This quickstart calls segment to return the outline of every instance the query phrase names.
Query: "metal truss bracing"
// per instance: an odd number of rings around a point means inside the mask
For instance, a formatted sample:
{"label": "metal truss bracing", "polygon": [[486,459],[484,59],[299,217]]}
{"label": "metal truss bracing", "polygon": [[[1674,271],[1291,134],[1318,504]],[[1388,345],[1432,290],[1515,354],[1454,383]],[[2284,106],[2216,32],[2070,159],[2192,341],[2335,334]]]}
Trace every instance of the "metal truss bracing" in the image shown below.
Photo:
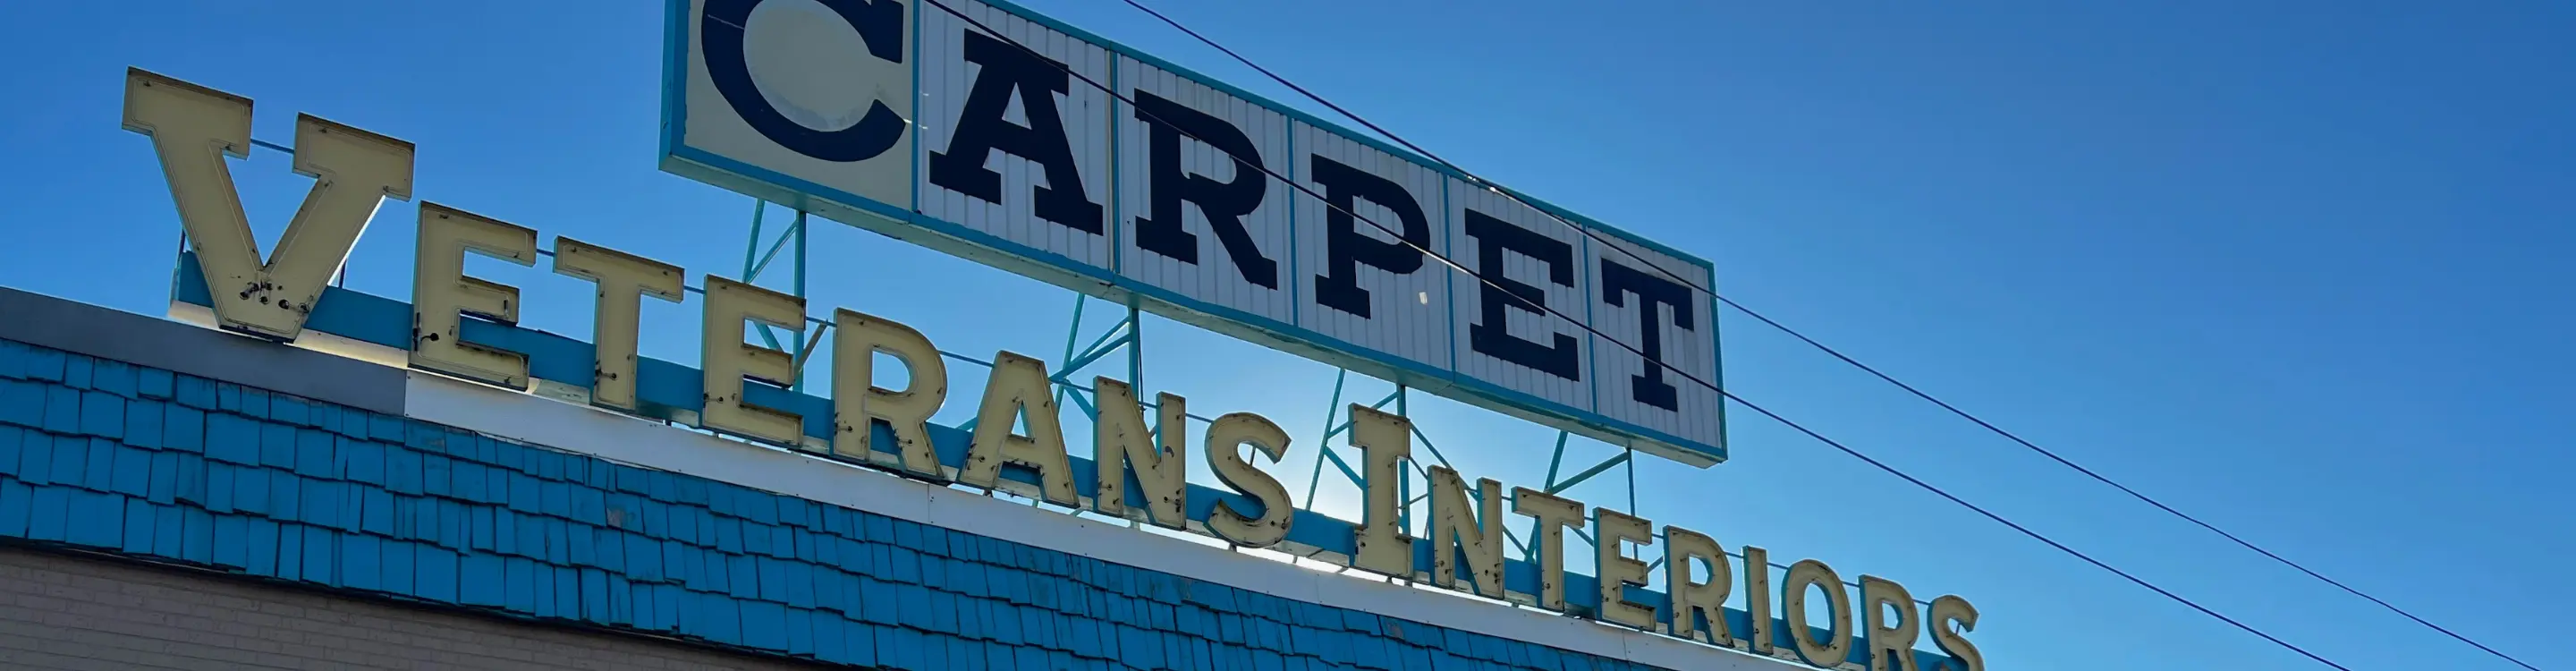
{"label": "metal truss bracing", "polygon": [[[1123,351],[1126,365],[1125,379],[1136,389],[1141,405],[1154,406],[1144,391],[1141,313],[1136,305],[1124,304],[1121,318],[1086,338],[1085,315],[1090,303],[1101,300],[1077,292],[1061,356],[1050,377],[1058,405],[1069,399],[1087,420],[1097,421],[1096,390],[1075,377]],[[755,283],[781,266],[790,274],[789,292],[800,299],[807,296],[807,242],[809,213],[800,210],[775,237],[765,237],[767,201],[756,201],[744,252],[743,282]],[[1314,509],[1327,462],[1344,480],[1365,491],[1367,480],[1337,449],[1332,441],[1352,428],[1343,404],[1352,382],[1347,368],[1338,372],[1303,506]],[[1547,477],[1539,491],[1556,495],[1620,468],[1629,512],[1637,513],[1634,449],[1628,448],[1567,475],[1567,450],[1573,434],[1559,430],[1552,449]],[[1414,509],[1428,501],[1429,464],[1413,459],[1410,469],[1399,471],[1400,524],[1412,534],[1429,537],[1431,522],[1425,514],[1417,530]],[[807,319],[814,332],[800,340],[793,331],[782,341],[776,328],[758,324],[757,330],[765,345],[791,353],[800,372],[794,389],[804,391],[803,368],[832,324],[827,320]],[[1538,522],[1532,519],[1525,530],[1516,530],[1500,520],[1482,523],[1501,527],[1503,536],[1524,561],[1537,561],[1540,550],[1526,539],[1536,535]],[[1411,390],[1400,384],[1367,407],[1407,415]],[[1428,435],[1415,425],[1411,436],[1439,467],[1456,468]],[[1503,496],[1507,504],[1513,502],[1513,493],[1469,490],[1472,497]],[[1161,427],[1158,413],[1147,413],[1153,431],[1183,430],[1187,427]],[[1575,528],[1572,533],[1588,545],[1597,544],[1589,530]],[[952,359],[988,367],[991,362],[945,352]],[[959,428],[971,431],[978,420],[969,418]],[[1650,572],[1664,563],[1660,556],[1650,564]]]}
{"label": "metal truss bracing", "polygon": [[[1348,369],[1338,371],[1333,394],[1328,406],[1326,425],[1304,500],[1311,509],[1324,479],[1324,467],[1328,462],[1344,480],[1365,491],[1367,479],[1341,455],[1331,440],[1352,428],[1342,403],[1351,381]],[[1541,491],[1550,494],[1560,493],[1611,470],[1624,467],[1627,511],[1636,512],[1634,449],[1625,449],[1568,477],[1563,477],[1570,432],[1559,431],[1553,447],[1548,474]],[[1427,518],[1418,531],[1413,524],[1413,508],[1429,498],[1431,492],[1413,493],[1416,477],[1429,481],[1429,466],[1415,459],[1410,470],[1400,471],[1399,494],[1403,504],[1399,512],[1403,527],[1423,538],[1432,534]],[[1497,520],[1480,523],[1501,526],[1504,537],[1525,561],[1537,561],[1538,549],[1524,539],[1536,535],[1538,522],[1532,519],[1527,532],[1518,532]],[[1392,405],[1397,416],[1407,415],[1408,388],[1398,384],[1395,390],[1367,406],[1381,411]],[[1428,452],[1438,466],[1456,468],[1418,426],[1412,428],[1413,439]],[[1501,495],[1507,503],[1514,501],[1512,492],[1483,492],[1470,489],[1470,495],[1480,500],[1482,496]],[[1587,544],[1595,543],[1589,531],[1577,528],[1573,532]],[[1659,567],[1662,561],[1659,557],[1652,566]]]}

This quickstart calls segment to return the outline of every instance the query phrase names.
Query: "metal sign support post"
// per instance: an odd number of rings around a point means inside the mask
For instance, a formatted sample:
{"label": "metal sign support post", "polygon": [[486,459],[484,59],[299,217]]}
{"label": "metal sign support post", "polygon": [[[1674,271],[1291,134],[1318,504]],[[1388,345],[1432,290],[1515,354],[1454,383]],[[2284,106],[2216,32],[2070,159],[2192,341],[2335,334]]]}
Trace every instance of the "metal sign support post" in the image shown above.
{"label": "metal sign support post", "polygon": [[[807,235],[809,214],[799,209],[787,228],[764,247],[762,236],[767,201],[755,199],[755,209],[745,249],[744,266],[741,276],[743,282],[753,284],[769,269],[783,251],[792,251],[792,295],[800,299],[807,298]],[[766,324],[757,324],[757,331],[766,346],[788,352],[795,362],[798,373],[790,389],[801,392],[805,387],[803,368],[830,323],[807,316],[805,322],[820,325],[810,340],[798,340],[803,328],[793,332],[783,347],[773,328]]]}
{"label": "metal sign support post", "polygon": [[[1327,462],[1346,480],[1365,491],[1367,478],[1345,460],[1332,440],[1352,427],[1342,408],[1350,376],[1347,369],[1338,372],[1326,419],[1326,426],[1309,480],[1309,489],[1303,501],[1309,510],[1314,508]],[[1625,449],[1568,477],[1563,477],[1570,432],[1559,431],[1542,491],[1551,494],[1560,493],[1618,467],[1625,467],[1628,511],[1636,512],[1634,448]],[[1416,460],[1411,470],[1401,472],[1405,479],[1399,486],[1405,528],[1411,532],[1412,508],[1428,499],[1431,493],[1413,494],[1411,480],[1416,476],[1429,480],[1428,466]],[[1526,532],[1517,532],[1498,521],[1485,521],[1486,525],[1502,528],[1505,539],[1528,561],[1537,561],[1537,549],[1523,539],[1537,535],[1536,520]],[[1367,407],[1382,409],[1393,403],[1399,416],[1407,415],[1408,389],[1400,384],[1395,390]],[[1440,466],[1456,468],[1418,426],[1412,429],[1414,438]],[[1503,496],[1507,502],[1514,500],[1511,493],[1471,491],[1473,496]],[[1577,529],[1573,532],[1587,544],[1596,543],[1590,531]],[[1431,522],[1426,519],[1418,537],[1429,537]]]}
{"label": "metal sign support post", "polygon": [[[1093,297],[1077,293],[1059,366],[1050,378],[1058,405],[1069,398],[1086,419],[1097,422],[1096,389],[1072,379],[1082,371],[1123,350],[1126,355],[1127,378],[1143,407],[1155,407],[1143,390],[1141,312],[1132,301],[1124,307],[1124,315],[1084,343],[1084,314]],[[807,237],[810,215],[802,211],[772,240],[763,237],[768,202],[757,199],[745,248],[742,280],[753,284],[776,265],[783,253],[791,263],[791,294],[803,299],[807,296]],[[1365,491],[1367,479],[1342,456],[1332,441],[1353,426],[1341,405],[1351,377],[1347,369],[1339,369],[1304,504],[1314,510],[1327,461],[1347,481]],[[1636,512],[1634,448],[1628,448],[1562,479],[1570,432],[1559,431],[1542,491],[1555,495],[1618,467],[1624,467],[1629,511]],[[806,322],[817,326],[810,339],[798,340],[799,332],[792,332],[782,344],[773,326],[755,326],[765,345],[791,353],[800,372],[792,388],[804,391],[803,368],[831,323],[807,317]],[[1413,533],[1413,508],[1430,498],[1431,491],[1414,492],[1416,477],[1429,481],[1428,465],[1413,459],[1411,469],[1399,471],[1400,526]],[[1505,539],[1527,561],[1536,561],[1538,549],[1523,539],[1537,535],[1535,519],[1526,532],[1516,532],[1499,521],[1483,521],[1485,525],[1502,528]],[[1402,384],[1367,407],[1385,410],[1391,403],[1397,416],[1409,416],[1409,389]],[[1413,439],[1441,466],[1456,468],[1417,425],[1411,429]],[[1163,431],[1188,429],[1161,425],[1158,413],[1147,413],[1158,439]],[[1588,544],[1598,543],[1589,531],[1575,528],[1574,534]],[[1511,493],[1471,491],[1472,497],[1501,496],[1511,502]],[[1428,537],[1433,523],[1425,516],[1419,536]],[[972,432],[976,420],[968,419],[959,428]],[[1128,526],[1140,526],[1136,520],[1127,519]],[[1659,558],[1649,568],[1663,564]]]}
{"label": "metal sign support post", "polygon": [[[1640,516],[1635,485],[1635,448],[1627,448],[1571,476],[1560,479],[1570,432],[1560,431],[1550,461],[1548,474],[1540,491],[1549,494],[1557,494],[1598,476],[1616,467],[1624,467],[1626,495],[1628,502],[1627,512]],[[1587,529],[1571,529],[1576,536],[1597,549],[1597,542]],[[1537,562],[1538,548],[1529,546],[1519,546],[1525,561]],[[1538,520],[1532,520],[1527,533],[1534,536],[1538,533]],[[1649,565],[1649,574],[1664,562],[1659,558]],[[1656,534],[1659,541],[1662,535],[1659,530]]]}
{"label": "metal sign support post", "polygon": [[[1088,420],[1098,422],[1097,390],[1072,379],[1075,375],[1121,349],[1126,350],[1130,388],[1140,406],[1148,410],[1146,417],[1157,441],[1165,430],[1186,430],[1186,427],[1165,427],[1161,423],[1157,402],[1147,397],[1142,381],[1141,316],[1135,304],[1127,304],[1125,315],[1077,351],[1076,344],[1082,340],[1085,306],[1092,300],[1089,296],[1077,293],[1059,370],[1050,377],[1058,406],[1069,397]],[[1132,528],[1141,528],[1141,522],[1127,517],[1124,522]]]}
{"label": "metal sign support post", "polygon": [[[1555,495],[1623,466],[1629,513],[1638,512],[1635,482],[1635,449],[1629,448],[1565,477],[1566,451],[1572,433],[1559,430],[1552,452],[1548,473],[1541,491]],[[1332,440],[1352,427],[1342,410],[1342,401],[1350,379],[1347,369],[1338,372],[1323,436],[1304,500],[1308,509],[1313,509],[1324,473],[1324,465],[1329,462],[1344,479],[1365,491],[1366,478],[1341,455]],[[1428,490],[1419,495],[1411,494],[1411,480],[1417,473],[1428,481],[1428,467],[1416,460],[1399,489],[1404,505],[1400,512],[1410,533],[1412,508],[1431,496]],[[1506,540],[1521,554],[1524,561],[1537,562],[1538,549],[1523,539],[1536,536],[1538,522],[1534,519],[1526,532],[1517,532],[1495,520],[1483,524],[1502,527]],[[1399,384],[1395,391],[1368,406],[1381,409],[1394,403],[1398,415],[1406,415],[1407,388]],[[1413,429],[1414,437],[1441,466],[1455,468],[1418,426]],[[1587,529],[1573,529],[1575,536],[1597,548],[1597,541]],[[1478,492],[1472,492],[1475,497],[1498,495],[1513,502],[1510,492]],[[1419,537],[1427,537],[1432,533],[1427,518]],[[1660,557],[1650,565],[1650,571],[1664,563]]]}

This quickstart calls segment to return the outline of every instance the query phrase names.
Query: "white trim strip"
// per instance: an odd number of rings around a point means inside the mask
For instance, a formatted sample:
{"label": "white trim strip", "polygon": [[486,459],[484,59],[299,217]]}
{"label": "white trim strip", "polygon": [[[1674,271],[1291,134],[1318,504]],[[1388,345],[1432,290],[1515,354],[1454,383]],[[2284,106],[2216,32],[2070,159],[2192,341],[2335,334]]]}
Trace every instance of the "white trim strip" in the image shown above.
{"label": "white trim strip", "polygon": [[693,475],[926,524],[1287,598],[1665,668],[1722,671],[1812,671],[1814,667],[1523,608],[1511,607],[1364,578],[1335,574],[894,476],[851,465],[727,439],[613,413],[408,370],[406,415],[413,418],[632,465]]}

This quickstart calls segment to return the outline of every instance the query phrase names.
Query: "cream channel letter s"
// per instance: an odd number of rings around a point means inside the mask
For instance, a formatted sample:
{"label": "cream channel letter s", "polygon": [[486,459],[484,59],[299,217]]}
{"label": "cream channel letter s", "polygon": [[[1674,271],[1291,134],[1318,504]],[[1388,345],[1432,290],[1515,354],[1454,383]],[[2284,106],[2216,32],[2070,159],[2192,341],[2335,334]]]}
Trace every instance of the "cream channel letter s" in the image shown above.
{"label": "cream channel letter s", "polygon": [[184,231],[196,251],[218,323],[224,328],[287,341],[299,335],[313,306],[384,198],[410,200],[415,148],[409,143],[308,115],[298,115],[292,171],[316,180],[270,257],[263,262],[225,158],[247,158],[251,140],[252,100],[139,69],[128,69],[122,127],[151,137],[178,209]]}

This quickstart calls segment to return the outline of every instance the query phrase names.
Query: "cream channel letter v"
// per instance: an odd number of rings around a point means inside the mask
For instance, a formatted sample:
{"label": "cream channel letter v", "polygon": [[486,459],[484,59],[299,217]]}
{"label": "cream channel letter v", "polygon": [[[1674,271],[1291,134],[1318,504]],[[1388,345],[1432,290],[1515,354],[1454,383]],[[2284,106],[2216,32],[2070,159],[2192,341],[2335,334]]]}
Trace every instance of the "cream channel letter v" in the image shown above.
{"label": "cream channel letter v", "polygon": [[263,262],[225,158],[247,158],[251,140],[252,100],[138,69],[128,69],[122,127],[151,137],[178,209],[183,229],[196,251],[218,323],[225,328],[281,340],[294,340],[330,278],[340,269],[355,242],[384,198],[410,200],[415,149],[412,144],[308,115],[298,115],[292,171],[316,180],[269,259]]}

